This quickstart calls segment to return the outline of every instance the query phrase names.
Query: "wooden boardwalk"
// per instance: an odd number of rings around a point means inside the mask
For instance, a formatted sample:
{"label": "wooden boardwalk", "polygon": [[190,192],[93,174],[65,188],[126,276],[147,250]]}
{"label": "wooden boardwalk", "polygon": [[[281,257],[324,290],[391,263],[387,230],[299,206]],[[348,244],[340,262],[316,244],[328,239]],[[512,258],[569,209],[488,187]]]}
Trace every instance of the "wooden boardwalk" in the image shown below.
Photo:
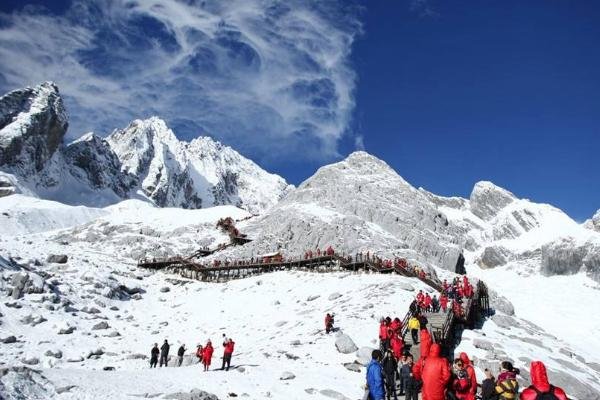
{"label": "wooden boardwalk", "polygon": [[[271,272],[289,270],[303,270],[317,272],[352,271],[352,272],[367,271],[384,274],[397,274],[408,277],[419,279],[437,292],[442,290],[441,283],[426,276],[419,275],[412,269],[399,266],[387,267],[372,259],[363,259],[358,261],[336,255],[324,255],[310,258],[263,262],[236,261],[225,264],[209,266],[194,261],[194,257],[203,256],[197,252],[190,257],[175,257],[164,259],[146,259],[138,261],[138,267],[155,270],[164,270],[168,272],[175,273],[187,278],[205,281],[223,282]],[[475,295],[464,304],[465,316],[461,319],[456,318],[450,309],[445,313],[427,313],[428,325],[433,341],[441,344],[447,356],[451,357],[458,339],[455,334],[457,325],[473,327],[481,312],[486,312],[489,308],[487,288],[483,282],[479,281],[475,287]],[[412,315],[408,311],[403,320],[403,329],[402,333],[406,344],[411,346],[411,352],[417,360],[420,355],[420,348],[412,342],[411,334],[407,330],[408,320]]]}

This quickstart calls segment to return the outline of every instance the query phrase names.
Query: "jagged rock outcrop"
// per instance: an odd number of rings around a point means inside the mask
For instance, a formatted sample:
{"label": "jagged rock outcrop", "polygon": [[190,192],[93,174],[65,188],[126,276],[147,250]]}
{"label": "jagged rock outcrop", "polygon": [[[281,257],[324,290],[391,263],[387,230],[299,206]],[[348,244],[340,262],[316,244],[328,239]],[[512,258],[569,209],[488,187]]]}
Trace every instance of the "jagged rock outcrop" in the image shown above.
{"label": "jagged rock outcrop", "polygon": [[600,242],[591,242],[579,243],[574,238],[568,237],[554,241],[543,246],[542,249],[541,272],[547,275],[566,275],[579,273],[583,268],[592,279],[600,282]]}
{"label": "jagged rock outcrop", "polygon": [[62,142],[68,126],[68,118],[57,87],[52,82],[46,82],[34,88],[30,87],[12,91],[0,98],[0,167],[24,174],[34,174],[41,171]]}
{"label": "jagged rock outcrop", "polygon": [[490,220],[502,209],[515,200],[515,196],[510,192],[493,184],[492,182],[482,181],[476,184],[470,196],[470,207],[474,215],[484,220]]}
{"label": "jagged rock outcrop", "polygon": [[600,210],[598,210],[591,219],[587,220],[584,224],[585,227],[592,230],[599,232],[600,232]]}
{"label": "jagged rock outcrop", "polygon": [[144,197],[160,207],[198,208],[229,204],[243,208],[253,213],[261,213],[272,206],[292,188],[279,176],[270,174],[232,149],[204,136],[189,142],[179,141],[163,120],[155,117],[145,120],[135,120],[125,129],[117,130],[105,139],[90,133],[65,146],[63,141],[68,125],[68,119],[57,86],[48,82],[33,88],[15,90],[0,98],[0,197],[16,193],[32,195],[73,205],[104,206],[133,197]]}
{"label": "jagged rock outcrop", "polygon": [[478,265],[483,268],[494,268],[500,266],[505,265],[509,258],[510,254],[509,250],[501,246],[489,246],[484,249],[480,257],[477,261]]}

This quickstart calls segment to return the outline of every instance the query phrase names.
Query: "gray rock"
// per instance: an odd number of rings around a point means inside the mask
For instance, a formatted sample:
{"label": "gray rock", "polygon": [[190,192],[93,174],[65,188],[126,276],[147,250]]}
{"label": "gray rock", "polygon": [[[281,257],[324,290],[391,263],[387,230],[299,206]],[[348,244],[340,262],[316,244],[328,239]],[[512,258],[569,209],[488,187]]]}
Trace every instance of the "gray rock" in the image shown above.
{"label": "gray rock", "polygon": [[328,298],[328,300],[332,301],[337,299],[343,296],[339,293],[337,292],[333,292],[335,293],[330,294]]}
{"label": "gray rock", "polygon": [[52,263],[64,264],[68,262],[68,256],[64,254],[49,254],[45,262]]}
{"label": "gray rock", "polygon": [[102,330],[110,328],[109,324],[105,321],[102,321],[96,324],[92,327],[92,330]]}
{"label": "gray rock", "polygon": [[288,321],[279,321],[275,323],[276,328],[277,327],[280,327],[288,323],[286,322]]}
{"label": "gray rock", "polygon": [[345,354],[356,352],[358,349],[354,342],[353,341],[348,335],[344,334],[339,334],[337,338],[336,339],[335,344],[336,348],[340,353]]}
{"label": "gray rock", "polygon": [[28,357],[30,358],[21,359],[22,363],[29,365],[34,365],[39,364],[39,359],[35,357]]}
{"label": "gray rock", "polygon": [[78,387],[75,385],[66,385],[68,386],[58,387],[56,389],[57,394],[61,394],[66,393],[71,391],[72,389]]}
{"label": "gray rock", "polygon": [[85,306],[81,309],[82,312],[92,314],[98,314],[102,312],[98,309],[99,308]]}
{"label": "gray rock", "polygon": [[17,338],[15,336],[11,335],[12,336],[9,336],[0,340],[0,341],[5,344],[9,344],[16,343],[17,342]]}
{"label": "gray rock", "polygon": [[161,287],[160,290],[161,293],[165,293],[170,292],[170,288],[165,286],[166,287]]}
{"label": "gray rock", "polygon": [[414,292],[415,290],[414,286],[411,284],[407,282],[403,281],[398,281],[397,283],[396,281],[396,286],[403,290],[408,291]]}
{"label": "gray rock", "polygon": [[63,357],[63,354],[61,350],[47,350],[45,353],[46,356],[55,358],[60,359]]}
{"label": "gray rock", "polygon": [[490,288],[488,291],[490,298],[490,304],[491,308],[497,311],[503,312],[509,316],[513,316],[515,312],[513,304],[507,299]]}
{"label": "gray rock", "polygon": [[361,347],[356,353],[356,357],[357,357],[356,361],[361,364],[361,365],[366,366],[368,365],[372,358],[372,353],[375,349],[371,347]]}
{"label": "gray rock", "polygon": [[360,373],[362,369],[362,365],[360,363],[356,362],[351,362],[353,363],[344,363],[343,366],[347,369],[354,372],[358,372]]}
{"label": "gray rock", "polygon": [[11,284],[12,282],[13,287],[11,295],[13,299],[18,299],[22,297],[26,286],[29,280],[29,275],[23,272],[19,272],[12,275]]}
{"label": "gray rock", "polygon": [[475,338],[474,340],[473,338],[473,345],[477,348],[485,350],[494,350],[495,347],[494,344],[488,341]]}
{"label": "gray rock", "polygon": [[138,353],[133,353],[135,354],[131,354],[127,355],[126,359],[139,359],[144,360],[148,358],[148,356],[144,354]]}
{"label": "gray rock", "polygon": [[319,298],[321,296],[319,295],[313,295],[309,296],[306,300],[308,302],[310,302],[315,300]]}
{"label": "gray rock", "polygon": [[508,260],[509,254],[510,256],[510,251],[505,248],[501,246],[491,246],[485,248],[477,262],[480,267],[485,269],[498,267],[499,266],[505,265]]}
{"label": "gray rock", "polygon": [[170,394],[166,394],[162,399],[177,400],[219,400],[217,396],[198,389],[194,389],[187,393],[183,392],[179,392]]}
{"label": "gray rock", "polygon": [[112,331],[106,335],[104,336],[113,338],[115,337],[119,337],[122,335],[117,331]]}
{"label": "gray rock", "polygon": [[104,354],[104,352],[101,348],[97,348],[99,349],[89,351],[87,357],[87,358],[91,358],[94,356],[100,356]]}
{"label": "gray rock", "polygon": [[84,361],[84,358],[82,356],[69,358],[68,357],[67,362],[73,363],[82,362]]}
{"label": "gray rock", "polygon": [[76,328],[73,326],[67,326],[69,327],[64,327],[59,329],[58,334],[72,334],[73,332]]}
{"label": "gray rock", "polygon": [[284,372],[283,372],[279,379],[282,380],[291,380],[295,378],[297,376],[291,372],[286,371]]}

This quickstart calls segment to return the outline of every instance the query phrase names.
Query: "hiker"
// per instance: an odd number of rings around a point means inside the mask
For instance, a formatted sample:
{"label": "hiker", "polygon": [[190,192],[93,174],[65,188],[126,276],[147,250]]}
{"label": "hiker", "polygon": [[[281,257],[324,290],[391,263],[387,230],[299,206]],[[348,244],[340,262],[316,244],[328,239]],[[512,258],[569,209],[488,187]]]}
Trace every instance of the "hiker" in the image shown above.
{"label": "hiker", "polygon": [[419,314],[417,317],[419,321],[420,327],[421,330],[427,328],[428,321],[427,317],[423,314]]}
{"label": "hiker", "polygon": [[164,362],[165,367],[166,365],[167,367],[168,359],[168,355],[170,347],[166,338],[160,350],[160,362],[159,366],[162,367]]}
{"label": "hiker", "polygon": [[390,343],[391,350],[397,362],[402,357],[402,353],[404,345],[401,335],[399,332],[393,332],[391,336]]}
{"label": "hiker", "polygon": [[229,338],[223,345],[224,346],[224,350],[223,361],[221,370],[225,369],[227,371],[229,370],[231,361],[232,354],[234,350],[234,346],[235,344],[232,339],[233,338]]}
{"label": "hiker", "polygon": [[454,361],[454,373],[455,375],[452,384],[452,390],[456,399],[460,400],[474,400],[474,397],[471,399],[471,381],[467,372],[465,369],[465,366],[462,360],[459,358]]}
{"label": "hiker", "polygon": [[397,396],[395,388],[396,384],[396,380],[397,368],[398,364],[394,355],[390,349],[388,349],[385,354],[382,364],[383,369],[385,377],[386,388],[387,400],[391,400],[390,399],[393,392],[394,400],[397,400]]}
{"label": "hiker", "polygon": [[409,307],[409,312],[410,310],[411,315],[417,315],[419,311],[418,306],[419,308],[418,303],[416,299],[414,300],[413,300]]}
{"label": "hiker", "polygon": [[333,329],[334,318],[332,314],[327,313],[325,319],[325,330],[328,335]]}
{"label": "hiker", "polygon": [[429,294],[430,293],[426,293],[424,298],[423,301],[423,306],[426,312],[430,312],[431,310],[432,300]]}
{"label": "hiker", "polygon": [[410,329],[413,343],[415,345],[419,343],[418,338],[418,333],[420,328],[420,324],[418,319],[414,316],[409,319],[408,325],[408,329]]}
{"label": "hiker", "polygon": [[463,399],[467,400],[475,400],[477,389],[477,381],[475,371],[471,362],[468,356],[464,351],[460,355],[460,360],[464,363],[464,368],[467,373],[471,383],[469,389],[469,395]]}
{"label": "hiker", "polygon": [[208,371],[211,364],[212,357],[214,350],[214,349],[210,340],[209,339],[203,351],[203,359],[204,371]]}
{"label": "hiker", "polygon": [[185,351],[185,346],[183,343],[178,350],[178,354],[177,352],[178,358],[178,364],[179,368],[181,366],[183,362],[183,358]]}
{"label": "hiker", "polygon": [[484,371],[485,375],[485,379],[482,381],[481,388],[481,400],[497,400],[498,398],[496,395],[496,388],[495,390],[496,385],[494,377],[489,369],[486,368]]}
{"label": "hiker", "polygon": [[201,344],[197,344],[196,356],[198,359],[198,363],[202,363],[203,361],[203,352],[204,350]]}
{"label": "hiker", "polygon": [[160,351],[156,342],[151,350],[150,367],[152,368],[156,368]]}
{"label": "hiker", "polygon": [[422,290],[420,290],[416,297],[417,302],[422,311],[424,307],[424,302],[425,296]]}
{"label": "hiker", "polygon": [[366,377],[370,400],[384,400],[385,394],[383,374],[383,370],[380,362],[384,356],[380,350],[373,350],[372,355],[372,359],[367,368]]}
{"label": "hiker", "polygon": [[402,321],[397,317],[391,322],[390,327],[394,333],[401,332],[402,326]]}
{"label": "hiker", "polygon": [[381,318],[380,321],[379,335],[380,341],[380,348],[383,352],[387,350],[389,346],[388,325],[387,321],[383,318]]}
{"label": "hiker", "polygon": [[433,312],[437,313],[440,309],[440,305],[439,300],[436,294],[435,293],[431,301],[432,311]]}
{"label": "hiker", "polygon": [[508,361],[501,362],[500,372],[495,387],[495,392],[500,400],[512,400],[516,399],[519,390],[519,386],[516,378],[519,373],[519,370],[513,367],[512,363]]}
{"label": "hiker", "polygon": [[444,292],[440,297],[440,305],[444,313],[448,312],[447,311],[448,301],[448,297]]}
{"label": "hiker", "polygon": [[401,392],[403,388],[405,392],[400,394],[405,396],[405,400],[418,400],[419,387],[420,383],[414,378],[412,370],[414,366],[413,357],[412,355],[408,355],[406,365],[402,367],[401,372]]}
{"label": "hiker", "polygon": [[553,386],[549,383],[545,365],[539,361],[532,361],[531,364],[530,372],[532,384],[520,394],[520,400],[567,400],[566,394],[562,388]]}
{"label": "hiker", "polygon": [[441,352],[441,348],[439,344],[436,343],[432,345],[422,368],[421,376],[423,381],[422,394],[422,398],[425,400],[445,400],[445,387],[450,378],[450,369],[446,360],[440,356]]}

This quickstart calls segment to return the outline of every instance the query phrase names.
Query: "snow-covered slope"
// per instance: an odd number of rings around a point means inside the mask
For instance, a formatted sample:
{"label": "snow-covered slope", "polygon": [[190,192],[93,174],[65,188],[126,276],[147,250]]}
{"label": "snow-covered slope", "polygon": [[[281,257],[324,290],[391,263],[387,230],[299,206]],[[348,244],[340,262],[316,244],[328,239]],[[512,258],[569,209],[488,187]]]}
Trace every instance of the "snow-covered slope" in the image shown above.
{"label": "snow-covered slope", "polygon": [[67,145],[61,144],[67,128],[67,117],[57,87],[51,83],[45,83],[37,87],[14,91],[0,98],[0,196],[21,193],[58,201],[68,204],[101,207],[129,198],[145,199],[160,207],[198,208],[229,204],[241,207],[253,213],[261,213],[272,206],[292,188],[281,177],[267,172],[232,149],[204,136],[189,143],[178,140],[162,119],[135,120],[125,129],[114,131],[106,140],[90,133]]}
{"label": "snow-covered slope", "polygon": [[280,202],[263,217],[252,222],[246,232],[256,240],[239,251],[232,248],[231,252],[242,256],[281,249],[288,255],[302,256],[307,249],[324,248],[331,245],[341,252],[353,255],[357,252],[375,251],[382,256],[401,256],[426,265],[434,265],[450,270],[455,270],[460,254],[461,246],[446,219],[428,199],[404,180],[384,162],[364,152],[355,152],[341,162],[323,167]]}

